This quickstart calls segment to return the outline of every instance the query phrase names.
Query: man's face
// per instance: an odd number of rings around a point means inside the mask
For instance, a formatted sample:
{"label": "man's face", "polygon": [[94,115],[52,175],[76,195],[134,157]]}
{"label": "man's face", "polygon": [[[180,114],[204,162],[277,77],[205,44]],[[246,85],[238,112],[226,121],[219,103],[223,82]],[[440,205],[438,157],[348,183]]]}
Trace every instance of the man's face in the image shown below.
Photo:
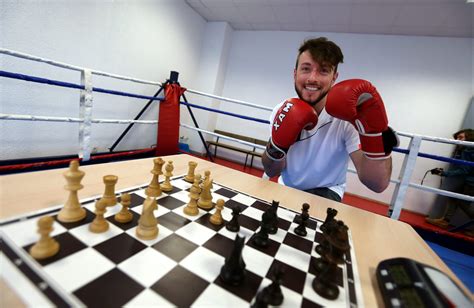
{"label": "man's face", "polygon": [[458,134],[456,139],[460,141],[464,141],[466,140],[465,135],[465,133],[460,133]]}
{"label": "man's face", "polygon": [[299,57],[298,65],[294,72],[295,89],[300,99],[304,100],[313,106],[315,105],[323,99],[325,99],[326,95],[335,81],[338,75],[338,73],[334,71],[334,67],[327,65],[322,65],[314,61],[309,51],[304,51]]}

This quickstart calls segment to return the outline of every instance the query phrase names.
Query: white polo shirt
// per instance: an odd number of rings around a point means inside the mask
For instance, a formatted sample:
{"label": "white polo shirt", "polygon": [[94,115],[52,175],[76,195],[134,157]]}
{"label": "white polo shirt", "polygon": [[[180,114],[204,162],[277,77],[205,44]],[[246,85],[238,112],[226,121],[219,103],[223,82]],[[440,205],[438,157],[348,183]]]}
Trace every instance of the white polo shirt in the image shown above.
{"label": "white polo shirt", "polygon": [[[342,198],[346,187],[346,174],[348,166],[349,154],[359,149],[360,142],[358,133],[351,123],[332,117],[323,109],[319,116],[317,125],[310,131],[303,130],[298,141],[290,147],[286,159],[286,167],[282,172],[279,178],[279,183],[302,190],[326,187],[334,191]],[[272,123],[276,113],[283,102],[274,107],[269,121]]]}

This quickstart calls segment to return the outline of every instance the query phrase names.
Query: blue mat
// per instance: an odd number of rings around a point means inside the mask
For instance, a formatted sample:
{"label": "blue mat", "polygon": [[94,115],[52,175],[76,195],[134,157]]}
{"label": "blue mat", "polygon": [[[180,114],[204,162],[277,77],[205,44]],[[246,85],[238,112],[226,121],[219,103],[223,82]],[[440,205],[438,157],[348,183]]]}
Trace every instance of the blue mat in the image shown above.
{"label": "blue mat", "polygon": [[426,242],[446,264],[471,292],[474,292],[474,257],[447,248],[432,242],[426,241]]}

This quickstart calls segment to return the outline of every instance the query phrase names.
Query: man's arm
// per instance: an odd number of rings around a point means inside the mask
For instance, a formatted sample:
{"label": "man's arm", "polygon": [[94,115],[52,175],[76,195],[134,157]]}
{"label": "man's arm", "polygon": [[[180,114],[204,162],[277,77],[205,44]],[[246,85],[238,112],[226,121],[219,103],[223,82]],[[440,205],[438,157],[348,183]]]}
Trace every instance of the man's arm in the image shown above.
{"label": "man's arm", "polygon": [[270,177],[279,175],[286,165],[286,154],[289,149],[296,141],[302,130],[309,130],[315,127],[318,121],[318,116],[313,107],[304,101],[297,98],[290,98],[283,103],[277,111],[271,126],[271,137],[262,156],[262,162],[266,174]]}
{"label": "man's arm", "polygon": [[262,156],[262,162],[264,169],[265,174],[271,177],[277,176],[281,174],[282,170],[285,168],[286,164],[286,159],[279,160],[279,161],[269,158],[267,153],[265,150]]}
{"label": "man's arm", "polygon": [[359,178],[362,183],[371,190],[378,193],[382,192],[389,186],[392,170],[392,159],[393,158],[389,157],[385,159],[377,160],[370,159],[365,156],[361,150],[356,151],[351,153],[350,156],[353,163],[355,167]]}

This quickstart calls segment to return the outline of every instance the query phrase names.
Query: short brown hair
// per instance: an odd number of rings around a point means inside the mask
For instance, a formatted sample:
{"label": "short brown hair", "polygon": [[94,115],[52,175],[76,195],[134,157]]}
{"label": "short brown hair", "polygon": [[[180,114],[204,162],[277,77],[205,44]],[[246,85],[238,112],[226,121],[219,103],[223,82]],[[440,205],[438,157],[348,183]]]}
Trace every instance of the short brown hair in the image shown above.
{"label": "short brown hair", "polygon": [[463,129],[453,134],[453,138],[456,139],[457,139],[458,135],[462,133],[466,134],[465,135],[465,141],[467,141],[474,142],[474,130],[472,129]]}
{"label": "short brown hair", "polygon": [[299,52],[297,57],[296,64],[295,68],[297,69],[300,55],[308,49],[314,61],[322,65],[331,65],[337,71],[338,64],[343,62],[343,54],[339,46],[325,37],[316,38],[305,40],[299,48]]}

